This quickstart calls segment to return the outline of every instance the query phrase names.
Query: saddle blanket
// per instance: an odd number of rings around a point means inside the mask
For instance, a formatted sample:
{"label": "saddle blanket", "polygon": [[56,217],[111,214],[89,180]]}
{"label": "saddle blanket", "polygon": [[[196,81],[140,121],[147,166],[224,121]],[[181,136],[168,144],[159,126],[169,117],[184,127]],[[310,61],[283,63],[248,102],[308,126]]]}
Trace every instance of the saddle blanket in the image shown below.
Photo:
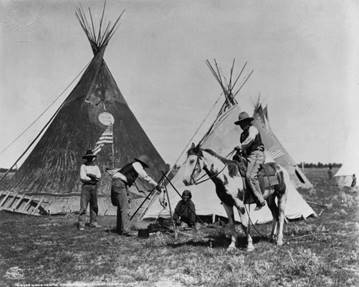
{"label": "saddle blanket", "polygon": [[259,182],[262,192],[266,189],[267,189],[279,184],[279,179],[277,175],[276,176],[277,168],[277,167],[275,163],[264,163],[258,173],[258,178]]}

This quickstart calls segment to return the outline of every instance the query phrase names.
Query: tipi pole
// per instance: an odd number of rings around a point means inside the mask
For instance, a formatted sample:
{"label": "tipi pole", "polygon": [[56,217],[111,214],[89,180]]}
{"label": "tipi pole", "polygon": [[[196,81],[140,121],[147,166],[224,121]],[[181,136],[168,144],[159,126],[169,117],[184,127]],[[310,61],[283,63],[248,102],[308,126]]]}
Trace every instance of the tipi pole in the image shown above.
{"label": "tipi pole", "polygon": [[[55,103],[67,90],[75,81],[81,74],[89,65],[89,62],[75,77],[65,88],[46,108],[36,119],[32,122],[15,138],[6,146],[0,151],[0,155],[1,154],[5,151],[14,143],[28,130],[48,111]],[[62,105],[63,104],[61,104],[60,109]]]}
{"label": "tipi pole", "polygon": [[[171,181],[166,175],[167,174],[163,173],[164,178],[169,182],[172,187],[180,197],[182,200],[182,195],[180,193],[176,188]],[[192,209],[190,209],[193,214],[194,212],[194,214],[197,220],[202,222],[202,221],[195,213]],[[169,208],[171,208],[170,206],[169,204]],[[166,190],[167,192],[167,189]],[[168,197],[168,194],[167,195]],[[171,213],[171,210],[170,211]]]}
{"label": "tipi pole", "polygon": [[153,188],[142,202],[140,205],[132,215],[130,218],[130,221],[132,221],[132,220],[137,213],[141,208],[146,201],[150,198],[155,189],[156,188]]}
{"label": "tipi pole", "polygon": [[112,135],[113,139],[112,137],[112,145],[111,143],[112,151],[112,168],[115,168],[115,155],[114,142],[114,138],[113,125],[111,125]]}
{"label": "tipi pole", "polygon": [[182,198],[181,194],[179,192],[169,179],[164,172],[162,172],[164,177],[168,182],[180,197],[181,198]]}
{"label": "tipi pole", "polygon": [[[195,137],[204,124],[215,107],[219,101],[221,97],[222,96],[219,96],[212,106],[209,111],[196,130],[190,139],[185,146],[176,160],[173,166],[173,167],[168,170],[167,174],[168,176],[173,169],[173,168],[179,161],[192,141]],[[140,216],[140,219],[146,213],[148,209],[152,204],[153,201],[155,197],[152,197],[152,199],[150,199],[150,202],[146,209],[144,210]],[[171,181],[169,181],[165,173],[162,170],[162,172],[170,184],[172,185]],[[180,198],[181,196],[178,191],[175,191],[179,194]],[[207,59],[208,63],[210,62]]]}
{"label": "tipi pole", "polygon": [[[188,147],[191,143],[202,127],[204,123],[205,123],[209,116],[212,112],[215,107],[220,99],[221,99],[221,96],[219,96],[212,106],[207,114],[198,127],[195,131],[194,133],[183,149],[178,157],[175,162],[173,166],[175,166],[179,161],[188,148]],[[169,174],[169,172],[173,169],[170,169],[167,174]]]}
{"label": "tipi pole", "polygon": [[251,76],[253,74],[254,70],[252,70],[246,77],[244,81],[238,89],[234,94],[234,97],[239,93],[242,88]]}
{"label": "tipi pole", "polygon": [[171,205],[169,197],[167,188],[165,186],[164,191],[166,193],[167,201],[169,206],[169,210],[170,214],[171,222],[173,226],[175,238],[176,240],[178,237],[178,235],[176,225],[173,219],[173,217]]}
{"label": "tipi pole", "polygon": [[[133,214],[130,219],[130,221],[132,220],[137,213],[141,208],[145,202],[149,199],[156,189],[156,187],[154,187],[149,193],[146,197],[142,202],[135,212]],[[164,173],[163,175],[160,179],[158,183],[160,184],[163,180],[165,175]],[[141,214],[140,218],[142,216]]]}

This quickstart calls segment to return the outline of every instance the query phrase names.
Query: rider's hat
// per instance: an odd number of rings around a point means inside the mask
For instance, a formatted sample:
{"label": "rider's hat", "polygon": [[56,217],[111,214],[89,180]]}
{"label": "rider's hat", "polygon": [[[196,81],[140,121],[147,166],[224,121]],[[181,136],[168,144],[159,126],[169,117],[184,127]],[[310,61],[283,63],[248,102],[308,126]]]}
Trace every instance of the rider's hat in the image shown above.
{"label": "rider's hat", "polygon": [[246,122],[250,122],[254,120],[254,118],[249,116],[247,112],[241,112],[238,117],[238,121],[235,122],[236,125],[239,125]]}

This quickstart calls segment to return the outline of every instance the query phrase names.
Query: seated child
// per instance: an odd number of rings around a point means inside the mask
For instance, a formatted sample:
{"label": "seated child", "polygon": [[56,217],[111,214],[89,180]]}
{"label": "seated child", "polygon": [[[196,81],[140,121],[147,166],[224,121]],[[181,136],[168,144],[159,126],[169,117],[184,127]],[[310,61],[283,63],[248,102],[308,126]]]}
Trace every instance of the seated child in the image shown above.
{"label": "seated child", "polygon": [[189,227],[193,227],[195,225],[196,219],[195,206],[192,200],[191,201],[192,196],[191,192],[188,190],[184,190],[182,196],[182,200],[179,201],[175,209],[173,217],[174,220],[177,225],[181,225],[181,222],[187,223]]}

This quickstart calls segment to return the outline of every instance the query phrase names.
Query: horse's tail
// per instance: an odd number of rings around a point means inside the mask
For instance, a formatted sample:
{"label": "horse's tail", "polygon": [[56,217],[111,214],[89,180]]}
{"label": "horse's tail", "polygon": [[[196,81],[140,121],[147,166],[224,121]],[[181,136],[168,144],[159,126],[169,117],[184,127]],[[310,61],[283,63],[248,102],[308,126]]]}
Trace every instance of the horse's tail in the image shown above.
{"label": "horse's tail", "polygon": [[290,177],[288,171],[284,168],[282,166],[278,165],[278,176],[279,182],[277,191],[283,194],[285,193],[290,182]]}

